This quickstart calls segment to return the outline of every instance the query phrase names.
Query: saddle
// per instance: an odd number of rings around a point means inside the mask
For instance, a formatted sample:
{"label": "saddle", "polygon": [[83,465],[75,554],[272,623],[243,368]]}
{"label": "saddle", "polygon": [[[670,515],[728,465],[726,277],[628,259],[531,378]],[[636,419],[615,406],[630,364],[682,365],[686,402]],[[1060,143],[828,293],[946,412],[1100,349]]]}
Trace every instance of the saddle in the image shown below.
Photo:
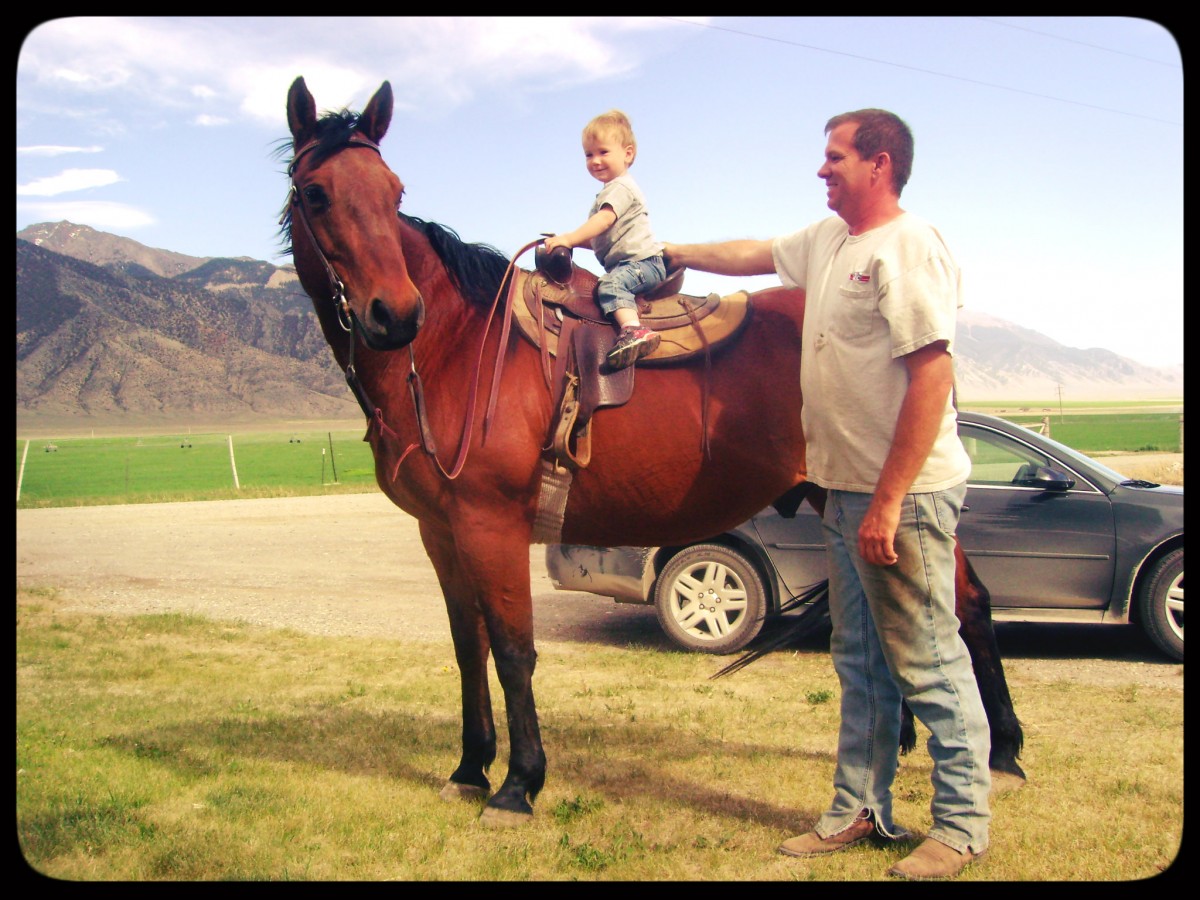
{"label": "saddle", "polygon": [[712,351],[735,338],[747,321],[750,313],[749,293],[741,291],[722,298],[715,293],[703,298],[681,294],[684,269],[674,270],[660,287],[637,298],[640,323],[659,333],[662,340],[654,352],[638,360],[637,365],[618,370],[609,369],[605,358],[617,335],[617,326],[605,319],[595,299],[597,276],[574,265],[568,248],[559,248],[547,255],[539,245],[535,254],[535,272],[517,271],[512,315],[520,334],[541,351],[543,374],[557,411],[548,448],[558,465],[574,470],[585,468],[590,460],[591,417],[598,408],[622,406],[633,395],[635,368],[675,365],[703,356],[707,368]]}

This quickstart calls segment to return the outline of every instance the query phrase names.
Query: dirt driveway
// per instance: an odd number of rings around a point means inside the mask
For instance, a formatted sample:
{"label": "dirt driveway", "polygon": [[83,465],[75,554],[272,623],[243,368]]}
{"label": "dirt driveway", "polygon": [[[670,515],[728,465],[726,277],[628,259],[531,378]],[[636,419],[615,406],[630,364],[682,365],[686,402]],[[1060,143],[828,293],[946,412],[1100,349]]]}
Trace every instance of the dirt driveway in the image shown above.
{"label": "dirt driveway", "polygon": [[[19,510],[17,514],[17,588],[57,588],[67,603],[66,609],[112,614],[138,614],[179,611],[319,634],[450,642],[449,624],[437,579],[421,543],[416,522],[378,492],[335,496]],[[529,550],[536,621],[539,639],[578,639],[667,646],[652,608],[623,606],[591,594],[555,592],[545,572],[543,546]]]}
{"label": "dirt driveway", "polygon": [[[450,655],[449,627],[437,580],[422,547],[415,522],[378,492],[338,496],[23,510],[17,512],[17,589],[57,588],[68,609],[109,614],[136,614],[175,611],[323,634],[444,642]],[[1183,689],[1183,666],[1166,661],[1131,627],[1001,624],[997,629],[1010,683],[1071,679]],[[544,570],[544,547],[534,546],[529,553],[537,640],[674,648],[660,630],[652,607],[621,605],[595,595],[554,590]],[[820,652],[828,645],[818,636],[802,646]],[[714,660],[714,672],[730,659]]]}

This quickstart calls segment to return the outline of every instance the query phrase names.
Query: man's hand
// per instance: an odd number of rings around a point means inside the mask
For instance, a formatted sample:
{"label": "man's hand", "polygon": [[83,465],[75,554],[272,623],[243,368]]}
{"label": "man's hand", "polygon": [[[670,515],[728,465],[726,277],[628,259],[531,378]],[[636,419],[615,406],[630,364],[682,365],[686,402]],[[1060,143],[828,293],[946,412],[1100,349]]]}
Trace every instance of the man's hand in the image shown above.
{"label": "man's hand", "polygon": [[880,501],[879,497],[874,497],[862,521],[858,534],[860,556],[869,563],[881,566],[890,566],[897,563],[898,557],[894,549],[894,538],[899,525],[900,508]]}
{"label": "man's hand", "polygon": [[672,258],[673,244],[664,243],[662,253],[665,270],[670,273],[676,267],[673,262]]}

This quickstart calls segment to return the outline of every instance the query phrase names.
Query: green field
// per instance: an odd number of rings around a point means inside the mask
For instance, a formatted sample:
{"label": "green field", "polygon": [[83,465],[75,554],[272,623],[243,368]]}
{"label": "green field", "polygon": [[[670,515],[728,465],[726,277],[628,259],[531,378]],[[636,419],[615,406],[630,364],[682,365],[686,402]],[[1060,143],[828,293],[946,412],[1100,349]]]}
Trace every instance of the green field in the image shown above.
{"label": "green field", "polygon": [[1049,414],[1013,414],[1004,416],[1007,420],[1026,425],[1035,425],[1048,419],[1049,436],[1061,443],[1087,454],[1116,451],[1129,453],[1150,451],[1166,453],[1179,453],[1181,445],[1180,414],[1147,412],[1143,413]]}
{"label": "green field", "polygon": [[353,431],[262,432],[229,435],[220,433],[83,438],[41,439],[17,442],[18,508],[282,496],[372,490],[376,489],[372,454],[360,428]]}
{"label": "green field", "polygon": [[[279,431],[248,433],[161,434],[17,440],[18,508],[201,500],[369,491],[376,489],[372,455],[361,428],[333,431]],[[1047,425],[1052,438],[1084,453],[1181,452],[1181,412],[1160,409],[1131,410],[1127,404],[1108,412],[1097,411],[1094,403],[1087,411],[1023,408],[1015,403],[1003,408],[995,404],[975,408],[1025,425]]]}

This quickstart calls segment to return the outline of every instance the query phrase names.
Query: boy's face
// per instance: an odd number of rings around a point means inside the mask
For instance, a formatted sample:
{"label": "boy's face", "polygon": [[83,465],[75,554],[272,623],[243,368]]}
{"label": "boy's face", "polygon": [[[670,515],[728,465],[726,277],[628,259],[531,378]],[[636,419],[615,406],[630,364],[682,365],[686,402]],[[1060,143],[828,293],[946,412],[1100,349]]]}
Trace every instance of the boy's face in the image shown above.
{"label": "boy's face", "polygon": [[632,162],[634,154],[632,145],[622,146],[617,138],[610,134],[601,134],[584,139],[583,146],[588,172],[599,181],[606,184],[625,173]]}

